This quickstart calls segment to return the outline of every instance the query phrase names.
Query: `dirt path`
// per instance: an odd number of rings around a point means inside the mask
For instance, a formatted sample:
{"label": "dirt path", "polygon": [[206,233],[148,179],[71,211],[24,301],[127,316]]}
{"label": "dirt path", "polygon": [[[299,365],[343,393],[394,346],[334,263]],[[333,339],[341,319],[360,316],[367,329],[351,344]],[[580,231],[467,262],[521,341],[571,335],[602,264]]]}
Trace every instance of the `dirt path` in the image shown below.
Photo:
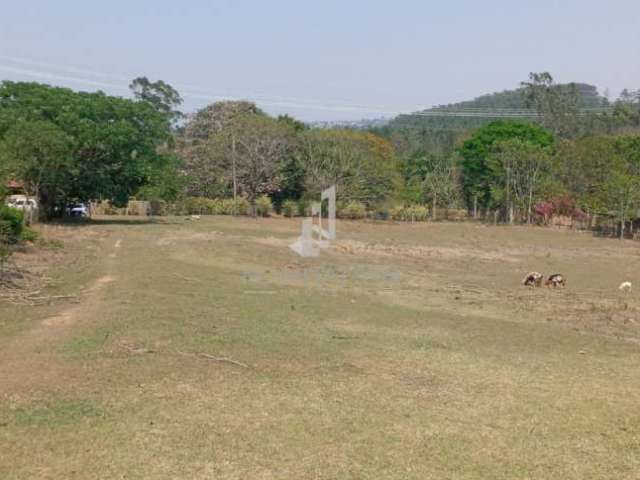
{"label": "dirt path", "polygon": [[72,333],[74,326],[96,320],[103,303],[102,293],[105,287],[118,279],[112,274],[117,258],[117,252],[123,241],[118,238],[112,248],[112,252],[104,255],[98,260],[102,262],[100,270],[105,273],[80,291],[74,303],[63,305],[60,311],[54,315],[44,318],[25,331],[10,340],[0,351],[0,390],[13,395],[42,388],[55,387],[68,372],[51,346],[69,337]]}

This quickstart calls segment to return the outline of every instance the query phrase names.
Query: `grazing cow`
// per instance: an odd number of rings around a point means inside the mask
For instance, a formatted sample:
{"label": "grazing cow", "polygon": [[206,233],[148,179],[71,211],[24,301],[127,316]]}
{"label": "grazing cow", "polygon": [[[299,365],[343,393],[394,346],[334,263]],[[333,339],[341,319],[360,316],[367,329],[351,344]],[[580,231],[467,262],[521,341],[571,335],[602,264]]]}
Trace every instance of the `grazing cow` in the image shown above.
{"label": "grazing cow", "polygon": [[542,274],[538,272],[530,272],[524,277],[523,281],[523,285],[527,286],[536,287],[541,287],[543,278],[543,274]]}
{"label": "grazing cow", "polygon": [[566,281],[565,277],[561,274],[551,274],[545,283],[545,286],[550,287],[556,288],[559,287],[563,287],[566,285]]}

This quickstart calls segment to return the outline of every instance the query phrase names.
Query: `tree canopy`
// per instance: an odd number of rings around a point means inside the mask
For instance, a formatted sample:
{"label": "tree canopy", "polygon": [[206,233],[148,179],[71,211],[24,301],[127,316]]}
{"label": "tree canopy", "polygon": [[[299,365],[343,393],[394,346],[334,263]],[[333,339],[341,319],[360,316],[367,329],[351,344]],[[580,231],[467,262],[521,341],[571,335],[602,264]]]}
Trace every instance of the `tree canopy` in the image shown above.
{"label": "tree canopy", "polygon": [[168,155],[161,152],[171,137],[170,118],[145,101],[136,101],[106,95],[102,92],[88,93],[34,83],[3,82],[0,87],[0,135],[2,168],[8,175],[21,180],[34,189],[31,194],[39,197],[44,206],[50,206],[52,201],[106,199],[122,204],[142,186],[148,183],[152,173],[168,163]]}

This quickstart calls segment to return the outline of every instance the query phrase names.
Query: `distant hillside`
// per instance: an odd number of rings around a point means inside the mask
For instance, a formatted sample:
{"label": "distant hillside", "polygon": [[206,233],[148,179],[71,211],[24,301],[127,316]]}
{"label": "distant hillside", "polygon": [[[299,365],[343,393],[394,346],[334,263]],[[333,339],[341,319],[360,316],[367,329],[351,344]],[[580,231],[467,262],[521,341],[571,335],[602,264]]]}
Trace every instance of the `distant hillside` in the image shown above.
{"label": "distant hillside", "polygon": [[[388,124],[390,128],[414,127],[427,129],[462,130],[477,128],[497,118],[502,118],[512,116],[516,118],[526,117],[527,113],[536,113],[526,107],[522,88],[483,95],[472,100],[444,105],[440,105],[429,109],[418,111],[412,114],[398,116]],[[582,108],[589,109],[604,107],[608,106],[608,100],[599,94],[595,86],[583,83],[575,83],[580,96]]]}

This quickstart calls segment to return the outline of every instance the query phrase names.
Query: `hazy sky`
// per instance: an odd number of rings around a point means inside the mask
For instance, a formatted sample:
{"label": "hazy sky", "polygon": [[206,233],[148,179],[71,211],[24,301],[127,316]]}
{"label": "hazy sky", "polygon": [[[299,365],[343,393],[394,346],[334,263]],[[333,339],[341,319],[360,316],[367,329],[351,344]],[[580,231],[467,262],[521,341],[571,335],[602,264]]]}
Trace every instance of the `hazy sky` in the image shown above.
{"label": "hazy sky", "polygon": [[33,0],[20,2],[4,0],[0,18],[0,79],[33,80],[85,90],[100,90],[126,96],[129,80],[138,75],[164,80],[176,86],[185,98],[185,110],[192,110],[220,98],[250,98],[270,113],[289,113],[304,120],[341,119],[386,116],[465,99],[517,86],[532,71],[549,70],[558,81],[582,81],[609,89],[613,97],[623,88],[640,88],[640,0],[593,1],[589,0],[486,1],[368,0],[181,0]]}

